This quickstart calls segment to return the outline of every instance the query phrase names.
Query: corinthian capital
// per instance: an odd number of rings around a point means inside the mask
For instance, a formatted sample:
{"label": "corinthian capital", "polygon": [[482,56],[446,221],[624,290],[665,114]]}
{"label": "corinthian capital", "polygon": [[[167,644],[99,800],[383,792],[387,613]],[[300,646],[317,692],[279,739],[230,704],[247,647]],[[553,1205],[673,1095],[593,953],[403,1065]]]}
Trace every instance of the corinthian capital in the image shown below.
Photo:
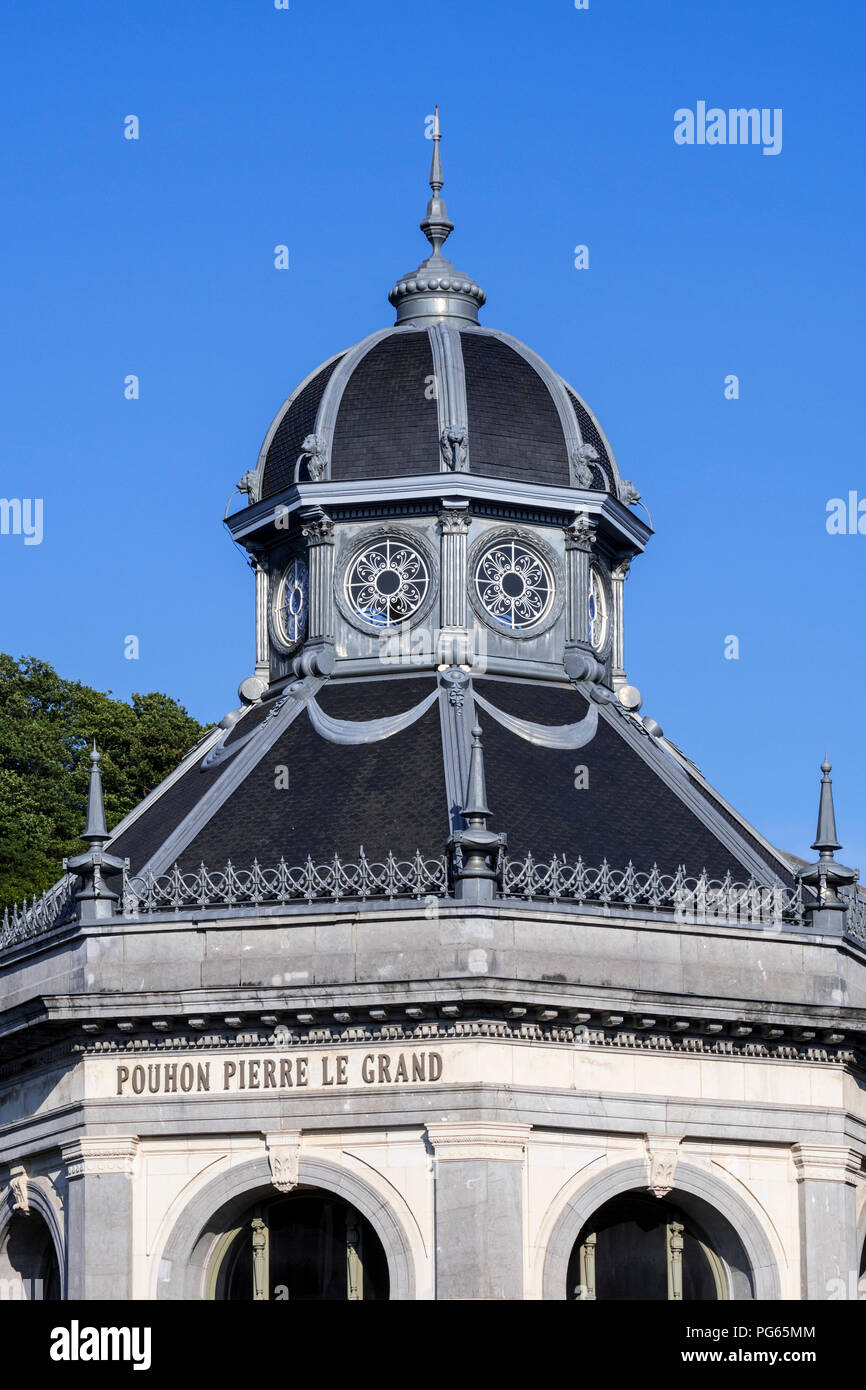
{"label": "corinthian capital", "polygon": [[334,524],[330,517],[319,507],[305,509],[301,512],[302,530],[302,535],[309,540],[312,545],[317,545],[331,543],[333,539]]}

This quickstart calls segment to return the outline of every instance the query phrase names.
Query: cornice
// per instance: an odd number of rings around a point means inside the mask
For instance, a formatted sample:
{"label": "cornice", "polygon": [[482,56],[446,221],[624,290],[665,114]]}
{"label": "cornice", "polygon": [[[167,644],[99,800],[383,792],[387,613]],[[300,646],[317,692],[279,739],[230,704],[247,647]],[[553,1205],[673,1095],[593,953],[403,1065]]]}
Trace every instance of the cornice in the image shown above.
{"label": "cornice", "polygon": [[[387,478],[314,482],[300,482],[271,497],[227,518],[226,524],[235,540],[241,542],[272,524],[277,512],[284,516],[311,505],[319,505],[331,513],[336,507],[365,506],[372,502],[409,503],[430,498],[432,510],[437,510],[445,479],[442,472]],[[643,551],[652,533],[649,527],[627,507],[610,494],[603,494],[593,490],[520,482],[468,472],[450,476],[458,481],[461,496],[487,503],[501,503],[544,512],[555,512],[569,520],[578,512],[605,519],[633,551]]]}
{"label": "cornice", "polygon": [[257,1016],[191,1016],[187,1018],[82,1022],[68,1025],[67,1035],[51,1045],[35,1045],[0,1067],[0,1081],[43,1068],[99,1057],[127,1058],[177,1056],[186,1053],[278,1048],[324,1049],[345,1046],[473,1041],[726,1059],[833,1065],[866,1071],[866,1041],[851,1033],[820,1026],[807,1028],[746,1021],[740,1016],[721,1021],[673,1015],[519,1005],[475,1005],[437,1002],[420,1004],[287,1010]]}

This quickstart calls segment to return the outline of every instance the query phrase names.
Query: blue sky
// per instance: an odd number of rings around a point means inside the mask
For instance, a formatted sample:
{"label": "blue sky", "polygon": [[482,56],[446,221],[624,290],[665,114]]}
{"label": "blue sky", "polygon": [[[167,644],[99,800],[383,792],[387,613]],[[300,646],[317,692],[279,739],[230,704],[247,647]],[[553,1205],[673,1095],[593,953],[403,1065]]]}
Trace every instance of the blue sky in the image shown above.
{"label": "blue sky", "polygon": [[[0,535],[1,648],[50,660],[61,673],[127,697],[132,690],[165,689],[205,722],[222,717],[252,666],[253,578],[220,524],[226,502],[286,394],[319,361],[393,319],[387,289],[420,260],[429,150],[423,120],[439,101],[452,258],[488,290],[482,319],[529,342],[576,386],[600,417],[624,473],[640,486],[658,532],[626,584],[627,668],[652,714],[730,800],[776,843],[805,854],[814,833],[820,758],[831,750],[843,859],[866,866],[866,762],[859,700],[866,674],[860,630],[866,535],[827,535],[826,502],[854,490],[865,499],[863,357],[862,7],[854,3],[593,0],[580,12],[571,1],[291,0],[288,12],[265,0],[202,0],[74,6],[52,0],[8,9],[0,71],[3,335],[0,339],[0,496],[44,498],[44,541]],[[710,106],[783,109],[783,151],[770,158],[759,147],[675,145],[674,112],[703,100]],[[274,270],[275,244],[290,246],[291,270]],[[574,245],[590,247],[590,269],[574,270]],[[140,400],[124,400],[124,377],[140,376]],[[122,138],[126,115],[140,117],[140,140]],[[124,659],[126,635],[140,637],[140,659]],[[727,374],[740,377],[740,399],[724,399]],[[740,637],[739,660],[723,657],[728,634]]]}

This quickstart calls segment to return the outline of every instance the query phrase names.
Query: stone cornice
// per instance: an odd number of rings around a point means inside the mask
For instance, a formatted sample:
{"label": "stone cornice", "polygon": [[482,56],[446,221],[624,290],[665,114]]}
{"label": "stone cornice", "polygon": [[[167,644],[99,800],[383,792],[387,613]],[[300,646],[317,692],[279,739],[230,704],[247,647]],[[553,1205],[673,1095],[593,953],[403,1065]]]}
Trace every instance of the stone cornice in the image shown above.
{"label": "stone cornice", "polygon": [[686,1012],[671,1014],[536,1005],[430,1001],[426,1003],[394,1004],[298,1009],[221,1016],[215,1012],[188,1017],[68,1020],[63,1040],[33,1047],[0,1067],[0,1080],[79,1057],[112,1055],[118,1058],[276,1047],[332,1048],[345,1045],[443,1042],[470,1039],[663,1054],[833,1064],[866,1069],[866,1050],[858,1030],[818,1023],[811,1027],[749,1019],[739,1015],[715,1021]]}

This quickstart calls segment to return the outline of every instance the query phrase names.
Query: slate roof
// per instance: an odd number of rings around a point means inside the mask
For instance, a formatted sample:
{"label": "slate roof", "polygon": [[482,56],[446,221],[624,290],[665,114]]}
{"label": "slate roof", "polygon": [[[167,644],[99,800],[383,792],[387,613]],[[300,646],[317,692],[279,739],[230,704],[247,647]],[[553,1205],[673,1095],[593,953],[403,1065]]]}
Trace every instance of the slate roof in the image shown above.
{"label": "slate roof", "polygon": [[[304,709],[274,739],[273,700],[244,712],[225,741],[227,751],[238,744],[239,751],[204,769],[200,750],[189,756],[178,778],[153,792],[134,819],[110,845],[111,853],[130,858],[132,873],[139,872],[172,834],[182,830],[173,857],[184,870],[253,864],[275,865],[283,856],[289,864],[356,858],[361,844],[373,859],[443,855],[451,829],[439,701],[406,729],[376,742],[343,745],[321,736]],[[603,705],[594,739],[580,749],[547,748],[510,731],[480,708],[491,829],[507,833],[509,857],[547,859],[553,854],[623,869],[630,860],[638,870],[672,873],[683,863],[689,873],[748,880],[756,857],[766,866],[767,878],[792,882],[788,859],[764,844],[673,758],[634,726],[620,710]],[[361,722],[400,714],[416,706],[437,687],[430,672],[369,679],[332,678],[317,690],[317,706],[330,719]],[[474,686],[496,709],[525,721],[552,726],[574,723],[586,717],[588,698],[571,687],[532,680],[477,678]],[[588,788],[575,788],[575,767],[588,769]],[[668,759],[674,772],[665,777],[660,759]]]}
{"label": "slate roof", "polygon": [[[359,345],[350,371],[344,353],[324,365],[280,408],[261,466],[260,497],[271,498],[291,484],[304,437],[314,433],[329,440],[330,481],[351,481],[440,473],[439,415],[431,384],[436,373],[429,331],[402,326]],[[570,487],[569,447],[560,412],[574,412],[581,440],[597,449],[592,488],[616,493],[617,472],[610,448],[589,409],[573,389],[551,370],[547,380],[531,351],[481,326],[453,333],[452,352],[462,362],[469,447],[469,471],[486,476],[558,487]],[[333,386],[337,398],[335,417],[325,427],[324,392],[341,362],[345,367]]]}
{"label": "slate roof", "polygon": [[523,481],[530,478],[539,483],[568,487],[569,483],[569,464],[562,426],[552,397],[547,387],[530,363],[507,344],[476,330],[460,334],[466,380],[471,472]]}

